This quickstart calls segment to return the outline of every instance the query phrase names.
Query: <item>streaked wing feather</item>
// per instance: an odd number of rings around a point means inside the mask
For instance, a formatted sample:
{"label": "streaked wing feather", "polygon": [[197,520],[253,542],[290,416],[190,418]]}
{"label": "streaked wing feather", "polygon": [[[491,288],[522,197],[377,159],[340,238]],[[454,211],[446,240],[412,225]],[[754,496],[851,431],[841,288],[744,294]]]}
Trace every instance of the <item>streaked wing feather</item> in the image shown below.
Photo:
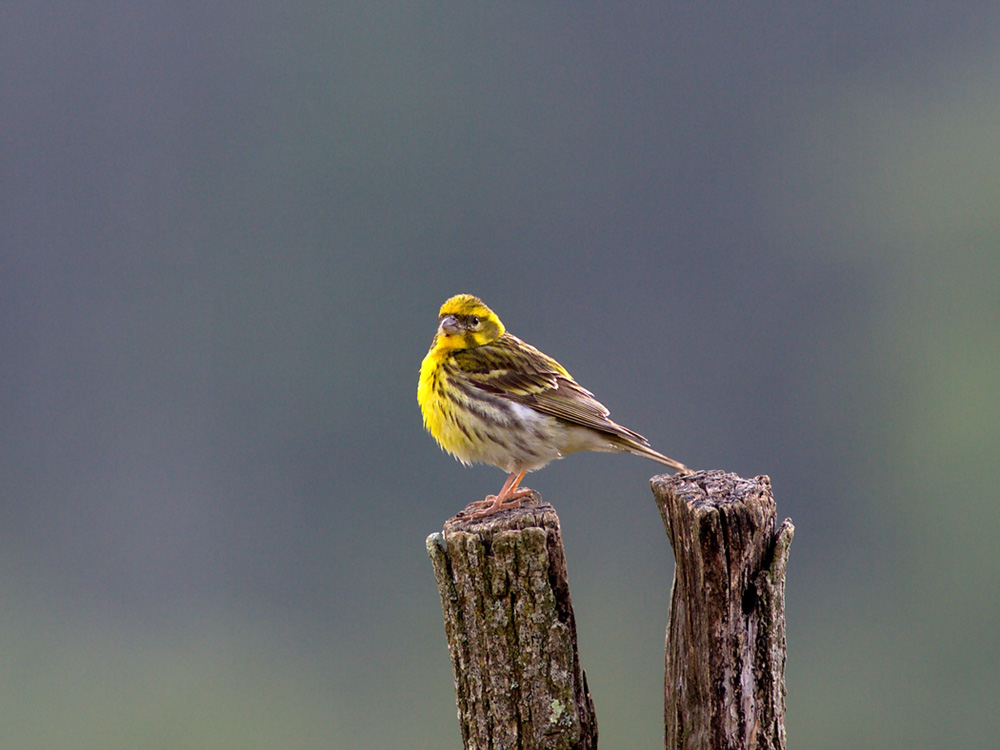
{"label": "streaked wing feather", "polygon": [[473,385],[576,425],[593,429],[641,445],[649,445],[644,437],[609,420],[609,410],[595,398],[592,393],[578,384],[558,362],[509,334],[505,334],[493,344],[455,352],[454,357],[462,372]]}
{"label": "streaked wing feather", "polygon": [[555,360],[508,334],[504,334],[499,340],[487,345],[458,351],[453,355],[456,363],[469,381],[489,392],[510,397],[527,396],[555,388],[559,377],[569,377],[568,373]]}
{"label": "streaked wing feather", "polygon": [[556,388],[536,395],[533,402],[523,402],[544,413],[550,414],[571,423],[589,428],[621,438],[628,442],[633,441],[641,445],[648,445],[646,439],[637,433],[621,426],[609,419],[609,410],[588,391],[580,386],[574,381],[560,378]]}

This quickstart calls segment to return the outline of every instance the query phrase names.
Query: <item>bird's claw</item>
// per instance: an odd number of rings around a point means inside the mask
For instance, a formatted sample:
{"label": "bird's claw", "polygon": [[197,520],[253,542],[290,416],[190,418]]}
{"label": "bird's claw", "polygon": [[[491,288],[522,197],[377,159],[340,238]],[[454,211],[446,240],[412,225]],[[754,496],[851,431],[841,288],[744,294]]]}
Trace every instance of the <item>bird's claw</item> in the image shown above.
{"label": "bird's claw", "polygon": [[535,490],[527,488],[520,488],[504,496],[488,495],[484,500],[471,503],[462,511],[458,515],[468,520],[474,520],[483,518],[505,510],[520,508],[522,499],[531,496],[539,500],[540,496]]}

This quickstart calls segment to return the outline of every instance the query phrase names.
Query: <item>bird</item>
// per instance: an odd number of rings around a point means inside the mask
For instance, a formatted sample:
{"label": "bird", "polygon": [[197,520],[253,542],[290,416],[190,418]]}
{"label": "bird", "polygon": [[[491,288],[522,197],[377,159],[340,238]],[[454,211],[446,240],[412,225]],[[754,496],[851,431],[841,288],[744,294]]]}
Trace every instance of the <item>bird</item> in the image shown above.
{"label": "bird", "polygon": [[498,316],[479,297],[461,293],[446,300],[439,310],[438,326],[429,350],[421,364],[417,394],[425,428],[443,449],[464,464],[484,463],[501,469],[509,474],[499,493],[470,504],[469,519],[479,519],[517,506],[534,491],[519,486],[526,474],[566,455],[580,451],[627,452],[659,462],[682,474],[692,471],[683,464],[654,450],[643,436],[610,420],[610,411],[582,386],[554,359],[508,332]]}

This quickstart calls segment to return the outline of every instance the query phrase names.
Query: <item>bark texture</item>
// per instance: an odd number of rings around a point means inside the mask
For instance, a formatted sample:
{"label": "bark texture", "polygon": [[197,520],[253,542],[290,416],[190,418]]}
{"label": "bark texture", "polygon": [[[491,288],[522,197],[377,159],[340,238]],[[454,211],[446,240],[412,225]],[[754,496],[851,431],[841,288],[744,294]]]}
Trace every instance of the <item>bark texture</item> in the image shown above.
{"label": "bark texture", "polygon": [[464,521],[460,515],[446,522],[443,532],[430,535],[426,541],[441,596],[447,641],[452,662],[462,736],[466,750],[591,750],[597,748],[597,727],[593,704],[579,663],[576,634],[558,518],[551,505],[533,503],[477,521]]}
{"label": "bark texture", "polygon": [[718,471],[655,477],[651,484],[676,559],[665,658],[665,748],[725,750],[751,748],[785,750],[784,712],[785,704],[784,670],[785,660],[784,589],[786,565],[794,529],[788,518],[779,526],[769,478],[763,475],[751,480]]}

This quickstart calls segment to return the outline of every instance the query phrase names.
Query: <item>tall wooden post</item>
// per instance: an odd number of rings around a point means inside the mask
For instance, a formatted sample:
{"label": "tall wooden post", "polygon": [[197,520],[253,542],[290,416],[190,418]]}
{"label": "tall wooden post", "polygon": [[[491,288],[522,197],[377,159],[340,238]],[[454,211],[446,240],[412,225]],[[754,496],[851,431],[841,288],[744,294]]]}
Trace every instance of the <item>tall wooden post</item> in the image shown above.
{"label": "tall wooden post", "polygon": [[787,518],[779,527],[768,476],[749,480],[719,471],[655,477],[651,486],[676,558],[665,658],[665,749],[672,750],[784,749],[785,647],[784,606],[785,570],[794,528]]}

